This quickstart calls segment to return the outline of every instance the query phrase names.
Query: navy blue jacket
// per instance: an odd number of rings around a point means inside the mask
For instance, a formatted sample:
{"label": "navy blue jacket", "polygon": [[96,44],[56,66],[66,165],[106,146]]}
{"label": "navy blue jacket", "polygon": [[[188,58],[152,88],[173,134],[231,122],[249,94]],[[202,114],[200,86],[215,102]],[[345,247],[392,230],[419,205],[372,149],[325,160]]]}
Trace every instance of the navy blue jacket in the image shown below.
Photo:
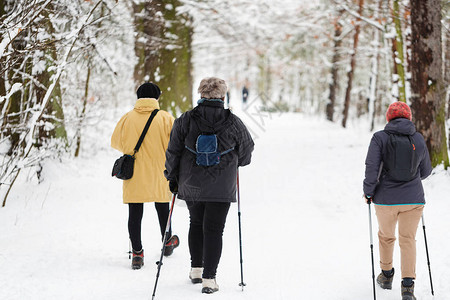
{"label": "navy blue jacket", "polygon": [[[410,120],[403,118],[399,118],[390,121],[386,126],[384,130],[376,132],[373,136],[370,143],[365,163],[366,167],[365,172],[365,178],[363,184],[364,194],[373,197],[374,204],[386,205],[425,204],[424,192],[421,180],[429,176],[432,170],[430,158],[426,144],[422,135],[416,131],[414,124]],[[379,181],[378,176],[383,157],[389,137],[387,132],[410,135],[415,142],[416,154],[420,163],[417,174],[411,181],[405,182],[399,182],[394,180],[388,176],[386,170],[381,170]]]}
{"label": "navy blue jacket", "polygon": [[[238,166],[248,165],[251,161],[251,154],[254,148],[254,143],[249,132],[241,120],[228,110],[224,109],[223,102],[205,101],[192,110],[185,113],[175,120],[172,130],[170,139],[166,153],[166,168],[165,175],[168,180],[178,180],[178,198],[189,201],[236,202],[236,178]],[[195,149],[196,140],[199,134],[212,131],[207,124],[223,124],[217,133],[218,143],[218,151],[222,152],[234,147],[234,150],[222,156],[218,165],[206,167],[196,165],[196,155],[185,148],[185,146]],[[199,122],[198,118],[206,119],[206,122]]]}

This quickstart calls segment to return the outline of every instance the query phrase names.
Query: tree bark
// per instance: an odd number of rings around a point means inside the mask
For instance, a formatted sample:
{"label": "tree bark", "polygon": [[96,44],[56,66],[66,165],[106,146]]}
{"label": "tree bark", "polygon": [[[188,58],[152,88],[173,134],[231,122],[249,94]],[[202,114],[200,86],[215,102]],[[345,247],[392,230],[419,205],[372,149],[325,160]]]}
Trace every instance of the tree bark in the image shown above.
{"label": "tree bark", "polygon": [[[68,145],[66,129],[64,123],[64,114],[62,104],[62,95],[60,85],[58,80],[44,113],[44,117],[40,119],[44,122],[44,125],[39,127],[39,137],[38,146],[44,144],[49,140],[54,138],[59,139],[67,146]],[[37,78],[41,85],[33,87],[36,92],[37,103],[42,104],[46,92],[46,88],[42,88],[41,86],[48,87],[51,83],[51,78],[57,73],[54,71],[48,71],[49,67],[54,67],[57,63],[58,56],[56,48],[54,43],[49,43],[49,45],[43,50],[42,57],[45,61],[45,70],[37,76]],[[40,25],[45,29],[46,33],[53,37],[55,30],[49,16],[49,12],[54,10],[53,5],[49,4],[48,9],[43,12],[43,18]],[[45,125],[46,121],[50,124]]]}
{"label": "tree bark", "polygon": [[406,102],[406,89],[405,70],[404,66],[405,62],[404,55],[404,48],[402,26],[400,14],[399,0],[393,0],[393,16],[395,27],[396,32],[395,43],[395,47],[393,47],[394,63],[395,67],[398,77],[397,85],[398,89],[398,100],[402,102]]}
{"label": "tree bark", "polygon": [[342,40],[341,36],[342,32],[342,27],[340,23],[340,19],[344,11],[340,10],[334,22],[335,31],[334,34],[334,39],[333,53],[331,74],[332,76],[332,81],[330,84],[329,101],[326,106],[326,110],[327,120],[333,121],[334,111],[336,99],[336,94],[339,87],[339,72],[338,63],[340,58],[340,54],[339,52],[341,49]]}
{"label": "tree bark", "polygon": [[[380,36],[381,34],[377,28],[374,28],[374,40],[375,52],[371,59],[371,72],[369,92],[369,117],[371,118],[371,122],[370,131],[373,131],[375,125],[376,111],[376,106],[378,79],[380,54]],[[379,0],[379,5],[378,10],[375,14],[375,18],[381,25],[381,21],[379,17],[379,12],[382,8],[382,0]]]}
{"label": "tree bark", "polygon": [[[6,95],[6,90],[4,74],[3,73],[2,75],[0,71],[0,96],[2,96]],[[0,0],[0,20],[3,20],[3,16],[5,15],[5,0]],[[5,59],[2,55],[2,57],[0,57],[0,65],[4,65],[5,63]],[[1,103],[0,104],[0,110],[1,112],[4,104],[4,103],[5,102]],[[0,41],[1,43],[1,39],[0,37]]]}
{"label": "tree bark", "polygon": [[168,45],[161,51],[160,78],[159,83],[162,93],[160,100],[160,104],[161,108],[170,112],[175,116],[192,108],[192,89],[193,83],[192,68],[192,37],[193,33],[192,22],[192,18],[186,13],[181,14],[176,12],[182,5],[179,0],[171,0],[169,1],[164,1],[163,14],[166,24],[171,24],[164,27],[164,37],[168,41]]}
{"label": "tree bark", "polygon": [[[445,58],[445,86],[447,87],[446,91],[447,103],[448,110],[447,111],[447,129],[450,125],[450,33],[447,32],[449,31],[445,31],[445,40],[444,49],[446,49],[444,54]],[[448,147],[450,150],[450,131],[449,129],[448,142]]]}
{"label": "tree bark", "polygon": [[162,0],[156,0],[154,1],[133,1],[134,20],[134,24],[136,32],[135,47],[135,53],[138,60],[135,66],[134,75],[134,79],[136,84],[136,88],[143,83],[149,81],[156,82],[158,76],[157,69],[160,64],[159,51],[164,47],[163,38],[164,20],[162,16]]}
{"label": "tree bark", "polygon": [[[405,59],[406,79],[405,77],[406,82],[410,81],[410,77],[409,79],[407,75],[411,73],[411,38],[412,40],[411,34],[411,30],[406,30],[405,33],[405,39],[404,44],[405,52]],[[404,8],[404,20],[405,24],[404,28],[409,29],[411,28],[411,12],[410,3],[405,3]]]}
{"label": "tree bark", "polygon": [[[347,72],[348,82],[345,97],[342,125],[345,129],[347,123],[349,107],[350,105],[352,86],[353,77],[356,61],[356,56],[358,44],[360,29],[360,21],[358,18],[355,28],[355,32],[353,42],[353,51],[351,55],[350,64],[350,69],[348,73]],[[359,7],[358,13],[361,17],[364,4],[364,0],[359,0]]]}
{"label": "tree bark", "polygon": [[192,87],[193,83],[191,58],[192,54],[192,38],[193,30],[191,24],[191,17],[186,13],[176,13],[181,4],[180,0],[171,0],[167,1],[157,0],[155,1],[143,1],[139,3],[133,2],[135,17],[135,25],[137,33],[135,46],[138,62],[135,67],[135,81],[137,87],[144,82],[151,81],[157,83],[162,92],[159,102],[161,108],[170,112],[175,116],[182,112],[192,108]]}
{"label": "tree bark", "polygon": [[424,136],[430,155],[433,166],[443,163],[447,169],[449,162],[446,139],[445,122],[445,91],[442,64],[441,16],[441,0],[435,0],[424,1],[420,0],[411,0],[412,45],[412,78],[411,82],[412,92],[412,108],[416,126],[418,131]]}
{"label": "tree bark", "polygon": [[85,91],[83,99],[83,105],[81,113],[79,117],[79,122],[76,134],[76,148],[74,156],[78,158],[79,154],[81,146],[81,130],[83,126],[83,122],[85,118],[86,112],[87,100],[89,93],[89,84],[91,73],[91,59],[89,56],[88,60],[87,69],[87,74],[85,84]]}
{"label": "tree bark", "polygon": [[[21,133],[25,130],[21,124],[21,109],[23,102],[27,95],[25,87],[23,88],[10,96],[7,103],[5,103],[6,107],[2,108],[4,112],[3,116],[2,129],[2,134],[9,137],[10,145],[9,149],[7,153],[9,156],[13,154],[19,143]],[[11,86],[18,82],[24,87],[26,86],[29,80],[17,74],[21,72],[26,73],[30,73],[28,66],[31,64],[28,61],[29,57],[18,54],[26,48],[26,42],[22,35],[14,40],[11,44],[13,51],[9,60],[8,69],[6,73],[7,81]]]}

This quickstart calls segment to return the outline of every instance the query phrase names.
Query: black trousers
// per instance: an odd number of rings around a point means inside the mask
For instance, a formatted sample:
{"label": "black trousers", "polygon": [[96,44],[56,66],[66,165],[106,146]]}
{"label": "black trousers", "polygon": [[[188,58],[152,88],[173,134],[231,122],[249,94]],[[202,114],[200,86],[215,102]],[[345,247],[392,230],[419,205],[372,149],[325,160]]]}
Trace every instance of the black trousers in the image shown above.
{"label": "black trousers", "polygon": [[191,267],[204,267],[203,278],[215,278],[222,251],[222,238],[227,215],[230,207],[230,203],[212,202],[200,202],[186,201],[190,216],[190,225],[188,241],[191,258]]}
{"label": "black trousers", "polygon": [[[132,247],[135,251],[139,251],[142,249],[141,234],[141,226],[143,214],[144,203],[129,203],[129,213],[128,226],[129,236],[131,241]],[[166,227],[169,214],[169,203],[159,203],[155,202],[155,206],[158,216],[160,227],[161,235],[163,240]],[[169,228],[169,233],[168,238],[172,237],[171,236],[171,228]]]}

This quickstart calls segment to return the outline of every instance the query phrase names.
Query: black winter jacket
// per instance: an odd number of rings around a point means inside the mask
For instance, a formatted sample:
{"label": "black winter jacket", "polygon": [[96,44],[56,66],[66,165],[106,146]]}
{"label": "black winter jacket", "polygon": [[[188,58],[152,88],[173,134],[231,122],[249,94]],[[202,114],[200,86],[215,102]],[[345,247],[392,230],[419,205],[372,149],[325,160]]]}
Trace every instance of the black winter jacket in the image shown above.
{"label": "black winter jacket", "polygon": [[[365,177],[363,187],[365,195],[373,196],[373,201],[375,204],[388,205],[416,204],[425,204],[424,192],[421,180],[429,176],[432,170],[430,158],[426,144],[422,135],[416,131],[414,124],[410,120],[403,118],[399,118],[390,121],[385,127],[385,129],[377,132],[373,135],[368,151],[365,164],[366,164]],[[416,176],[411,181],[405,182],[398,182],[389,177],[386,170],[382,169],[378,183],[378,177],[383,155],[386,151],[386,147],[389,137],[388,132],[397,133],[412,136],[415,143],[416,154],[420,162]]]}
{"label": "black winter jacket", "polygon": [[[228,110],[224,109],[223,102],[205,101],[192,110],[183,114],[174,122],[168,147],[166,152],[165,177],[169,180],[176,180],[178,184],[178,198],[190,201],[231,202],[236,202],[236,178],[238,166],[248,165],[251,161],[251,154],[254,148],[254,143],[249,132],[241,120]],[[186,146],[196,150],[195,145],[198,135],[214,131],[207,123],[215,124],[220,129],[216,132],[218,141],[218,151],[222,152],[234,147],[234,150],[222,156],[218,165],[206,167],[196,165],[196,155],[188,150]],[[203,118],[203,122],[198,118]]]}

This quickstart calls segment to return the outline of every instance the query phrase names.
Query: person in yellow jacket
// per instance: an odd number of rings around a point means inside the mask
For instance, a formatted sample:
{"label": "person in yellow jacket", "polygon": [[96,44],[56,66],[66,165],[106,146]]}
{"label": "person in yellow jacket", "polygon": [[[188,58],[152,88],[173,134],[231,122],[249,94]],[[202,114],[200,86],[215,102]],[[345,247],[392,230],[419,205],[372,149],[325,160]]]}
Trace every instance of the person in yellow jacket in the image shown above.
{"label": "person in yellow jacket", "polygon": [[[141,224],[143,213],[143,204],[147,202],[154,202],[158,216],[162,238],[164,235],[169,214],[169,204],[171,197],[168,182],[164,176],[165,164],[165,152],[167,148],[174,119],[168,112],[159,110],[153,120],[139,150],[136,154],[133,177],[123,181],[123,202],[129,206],[128,230],[133,250],[132,269],[140,269],[144,264],[141,237]],[[158,100],[161,92],[157,84],[146,82],[137,89],[137,100],[134,109],[124,115],[117,124],[111,138],[111,146],[123,153],[131,155],[148,120],[150,115],[155,109],[159,109]],[[172,235],[170,229],[164,255],[169,256],[179,244],[179,240],[176,235]]]}

